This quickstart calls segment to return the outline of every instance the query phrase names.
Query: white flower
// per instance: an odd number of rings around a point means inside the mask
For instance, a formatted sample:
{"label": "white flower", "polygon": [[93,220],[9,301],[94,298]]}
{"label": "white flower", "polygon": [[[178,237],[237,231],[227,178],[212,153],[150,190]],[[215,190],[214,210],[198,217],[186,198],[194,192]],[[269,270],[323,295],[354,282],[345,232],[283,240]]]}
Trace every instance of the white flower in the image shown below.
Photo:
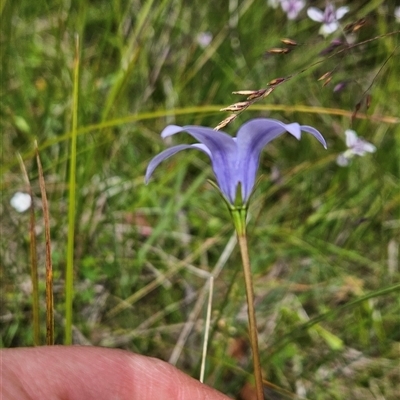
{"label": "white flower", "polygon": [[368,153],[373,153],[376,151],[376,147],[372,144],[357,136],[357,133],[353,130],[349,129],[345,131],[346,139],[346,145],[348,149],[342,153],[338,156],[336,161],[339,166],[345,166],[349,165],[351,159],[355,156],[363,156]]}
{"label": "white flower", "polygon": [[395,19],[397,23],[400,23],[400,6],[397,6],[395,9],[394,13]]}
{"label": "white flower", "polygon": [[286,13],[289,20],[293,20],[296,19],[300,11],[304,8],[305,4],[305,0],[282,0],[280,1],[282,9],[285,13]]}
{"label": "white flower", "polygon": [[202,32],[197,35],[197,42],[202,49],[206,48],[211,42],[213,38],[212,34],[209,32]]}
{"label": "white flower", "polygon": [[319,33],[324,36],[326,36],[334,32],[338,29],[339,25],[338,20],[340,20],[345,14],[349,12],[349,7],[345,6],[341,7],[336,10],[334,6],[330,3],[326,3],[328,4],[323,12],[317,8],[313,7],[309,7],[307,11],[308,17],[314,21],[322,23]]}
{"label": "white flower", "polygon": [[13,196],[10,201],[10,205],[18,212],[22,213],[29,209],[31,205],[31,197],[29,194],[21,192],[16,192]]}

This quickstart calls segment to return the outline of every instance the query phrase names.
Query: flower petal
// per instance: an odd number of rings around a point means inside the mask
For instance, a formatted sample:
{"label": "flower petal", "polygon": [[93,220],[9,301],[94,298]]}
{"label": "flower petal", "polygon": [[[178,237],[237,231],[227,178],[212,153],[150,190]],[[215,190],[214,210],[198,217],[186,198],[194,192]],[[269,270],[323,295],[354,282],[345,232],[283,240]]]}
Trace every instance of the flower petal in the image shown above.
{"label": "flower petal", "polygon": [[242,185],[242,198],[244,202],[248,201],[254,186],[259,163],[260,154],[265,145],[272,140],[285,132],[284,124],[277,120],[261,118],[257,118],[249,121],[241,126],[237,134],[237,138],[238,152],[239,152],[237,169],[238,179]]}
{"label": "flower petal", "polygon": [[182,131],[186,132],[203,144],[208,148],[213,170],[220,188],[222,192],[233,205],[236,195],[236,189],[238,181],[236,176],[237,152],[237,146],[235,140],[229,135],[221,131],[216,131],[210,128],[190,125],[181,127],[174,125],[170,125],[165,128],[162,133],[162,137],[170,136]]}
{"label": "flower petal", "polygon": [[332,21],[334,22],[327,23],[322,25],[319,32],[321,35],[326,36],[334,32],[338,29],[339,25],[337,21]]}
{"label": "flower petal", "polygon": [[363,156],[367,153],[373,153],[376,151],[376,147],[372,144],[360,138],[358,138],[358,140],[355,146],[351,149],[354,154],[356,155]]}
{"label": "flower petal", "polygon": [[350,162],[348,157],[346,157],[344,153],[340,153],[342,154],[339,154],[336,160],[337,165],[341,166],[342,167],[348,166]]}
{"label": "flower petal", "polygon": [[322,11],[315,7],[310,7],[307,9],[307,13],[308,17],[314,21],[319,22],[323,22],[324,20],[324,14]]}
{"label": "flower petal", "polygon": [[310,126],[308,126],[302,125],[301,127],[300,125],[301,130],[311,134],[322,144],[325,149],[327,149],[327,145],[325,140],[321,133],[316,129]]}
{"label": "flower petal", "polygon": [[205,144],[211,151],[220,149],[222,147],[228,147],[233,146],[233,141],[232,137],[224,132],[220,131],[216,131],[210,128],[199,126],[189,125],[181,127],[174,125],[169,125],[161,132],[161,137],[164,138],[171,136],[177,133],[185,131],[200,142]]}
{"label": "flower petal", "polygon": [[200,150],[204,152],[210,156],[208,149],[203,147],[202,145],[198,144],[187,145],[183,144],[184,145],[178,145],[167,149],[160,153],[152,159],[148,165],[146,172],[145,179],[145,183],[147,184],[151,176],[156,168],[161,162],[175,154],[183,150],[191,148],[195,148]]}
{"label": "flower petal", "polygon": [[349,7],[345,6],[341,6],[343,7],[339,7],[336,11],[336,13],[335,15],[337,20],[342,19],[345,14],[349,12]]}
{"label": "flower petal", "polygon": [[296,19],[300,11],[304,8],[305,4],[305,0],[282,0],[281,2],[281,6],[282,10],[286,13],[289,20],[292,20]]}
{"label": "flower petal", "polygon": [[175,134],[183,131],[183,129],[181,126],[173,125],[169,125],[165,127],[161,133],[161,137],[164,139]]}
{"label": "flower petal", "polygon": [[356,132],[354,130],[348,129],[345,131],[346,141],[346,146],[349,148],[354,147],[356,144],[358,140],[358,136]]}
{"label": "flower petal", "polygon": [[301,130],[305,130],[315,136],[326,148],[326,142],[320,133],[314,128],[307,126],[301,126],[297,123],[285,124],[280,121],[274,119],[256,118],[242,125],[237,134],[237,141],[239,154],[238,158],[239,162],[237,169],[239,180],[242,184],[242,197],[245,203],[250,196],[254,186],[261,152],[265,145],[286,131],[291,134],[299,140],[301,137]]}
{"label": "flower petal", "polygon": [[376,152],[377,148],[372,144],[368,142],[364,141],[363,145],[363,149],[365,152],[372,153]]}

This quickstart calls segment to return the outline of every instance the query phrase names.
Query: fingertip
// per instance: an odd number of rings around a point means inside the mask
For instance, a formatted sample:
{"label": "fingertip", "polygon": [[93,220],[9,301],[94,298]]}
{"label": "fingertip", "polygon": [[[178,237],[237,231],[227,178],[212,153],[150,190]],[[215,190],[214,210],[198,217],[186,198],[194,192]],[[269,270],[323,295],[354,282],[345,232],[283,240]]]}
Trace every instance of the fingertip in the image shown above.
{"label": "fingertip", "polygon": [[135,392],[141,396],[136,398],[145,400],[149,399],[176,400],[226,400],[230,398],[210,387],[187,375],[167,362],[154,358],[147,357],[134,354],[131,357],[131,363],[132,370],[135,375]]}

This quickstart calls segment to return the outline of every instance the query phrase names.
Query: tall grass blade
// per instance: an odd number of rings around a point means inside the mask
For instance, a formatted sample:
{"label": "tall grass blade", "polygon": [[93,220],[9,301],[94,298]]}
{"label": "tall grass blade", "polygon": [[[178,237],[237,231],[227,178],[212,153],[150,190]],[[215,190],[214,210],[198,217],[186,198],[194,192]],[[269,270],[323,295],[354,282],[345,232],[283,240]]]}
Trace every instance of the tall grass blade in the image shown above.
{"label": "tall grass blade", "polygon": [[79,55],[79,36],[76,34],[75,41],[74,79],[73,86],[72,121],[71,143],[70,154],[69,177],[69,191],[68,224],[67,253],[65,292],[65,335],[64,344],[72,344],[72,315],[73,293],[74,252],[75,217],[76,211],[76,169],[77,147],[77,131],[79,80],[79,66],[80,62]]}

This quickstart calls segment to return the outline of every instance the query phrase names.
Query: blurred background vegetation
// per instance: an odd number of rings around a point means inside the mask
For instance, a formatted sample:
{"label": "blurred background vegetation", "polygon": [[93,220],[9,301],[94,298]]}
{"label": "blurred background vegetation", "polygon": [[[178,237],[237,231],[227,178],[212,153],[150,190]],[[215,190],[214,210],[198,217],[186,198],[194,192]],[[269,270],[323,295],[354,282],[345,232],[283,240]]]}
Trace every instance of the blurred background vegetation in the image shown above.
{"label": "blurred background vegetation", "polygon": [[[395,1],[347,1],[350,8],[337,32],[325,39],[318,35],[320,25],[308,18],[305,7],[292,22],[280,8],[273,9],[266,0],[206,2],[198,0],[75,0],[1,1],[1,307],[1,347],[33,345],[32,304],[29,246],[29,212],[18,213],[9,203],[16,191],[28,192],[16,154],[21,153],[33,188],[38,248],[42,339],[45,344],[45,245],[42,207],[33,140],[38,141],[49,203],[54,280],[56,344],[64,343],[64,290],[68,227],[68,201],[75,39],[79,34],[80,50],[74,263],[73,343],[123,348],[168,360],[189,374],[198,378],[206,309],[205,302],[210,274],[215,276],[211,329],[206,370],[206,383],[235,398],[250,399],[245,388],[251,380],[252,365],[248,347],[246,307],[241,266],[227,209],[206,179],[213,176],[207,158],[199,152],[184,152],[161,165],[147,187],[142,179],[149,159],[173,142],[164,143],[159,136],[166,124],[215,126],[229,114],[218,110],[242,99],[232,91],[265,88],[273,78],[293,76],[268,97],[252,106],[223,130],[233,134],[248,119],[261,116],[315,126],[329,142],[327,151],[306,134],[300,143],[285,135],[268,145],[260,163],[262,178],[250,206],[249,236],[256,295],[262,365],[271,398],[352,399],[397,399],[400,395],[400,302],[399,298],[400,188],[400,96],[399,25],[395,17]],[[348,167],[339,167],[334,160],[346,149],[344,131],[350,128],[377,147],[376,153],[353,159]],[[334,56],[320,54],[337,37],[357,45]],[[266,50],[283,46],[279,39],[289,37],[299,44],[288,54],[269,54]],[[344,33],[343,26],[366,17],[366,23],[354,33]],[[317,78],[333,69],[333,79],[326,85]],[[325,8],[325,1],[308,1],[307,5]],[[344,81],[346,88],[335,92],[333,88]],[[183,134],[176,141],[191,140]]]}

